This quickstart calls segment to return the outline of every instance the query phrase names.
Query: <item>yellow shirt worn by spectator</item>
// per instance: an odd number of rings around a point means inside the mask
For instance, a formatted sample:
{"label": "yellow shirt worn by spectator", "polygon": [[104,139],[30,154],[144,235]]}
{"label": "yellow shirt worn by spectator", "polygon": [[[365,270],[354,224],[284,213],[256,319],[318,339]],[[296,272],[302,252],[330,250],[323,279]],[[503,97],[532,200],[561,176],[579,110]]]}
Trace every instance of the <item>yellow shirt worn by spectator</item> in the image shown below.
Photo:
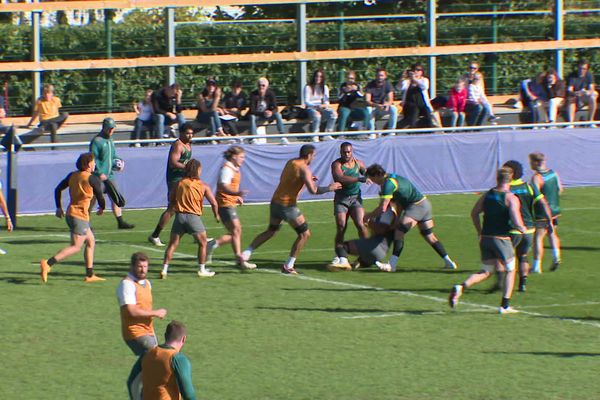
{"label": "yellow shirt worn by spectator", "polygon": [[59,110],[62,106],[61,100],[55,96],[48,100],[41,98],[37,101],[36,106],[36,110],[39,115],[40,122],[48,119],[55,118],[59,116]]}

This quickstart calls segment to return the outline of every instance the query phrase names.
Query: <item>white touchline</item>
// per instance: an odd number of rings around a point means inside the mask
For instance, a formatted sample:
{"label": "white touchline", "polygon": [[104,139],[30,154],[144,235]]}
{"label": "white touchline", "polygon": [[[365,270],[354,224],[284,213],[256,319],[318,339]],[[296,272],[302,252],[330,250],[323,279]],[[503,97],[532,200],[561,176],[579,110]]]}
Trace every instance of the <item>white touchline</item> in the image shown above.
{"label": "white touchline", "polygon": [[569,307],[587,305],[596,305],[600,304],[600,302],[598,301],[587,301],[583,302],[576,303],[558,304],[539,305],[523,306],[519,308],[521,309],[537,309],[546,308],[565,307]]}

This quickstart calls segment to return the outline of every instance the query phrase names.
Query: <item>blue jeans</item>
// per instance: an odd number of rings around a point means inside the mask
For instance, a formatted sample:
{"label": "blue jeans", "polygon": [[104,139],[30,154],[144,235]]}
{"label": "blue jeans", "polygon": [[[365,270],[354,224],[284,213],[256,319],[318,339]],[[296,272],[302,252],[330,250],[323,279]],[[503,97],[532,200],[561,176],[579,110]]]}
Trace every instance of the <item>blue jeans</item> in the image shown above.
{"label": "blue jeans", "polygon": [[277,129],[279,134],[286,134],[285,130],[283,120],[280,113],[274,112],[270,118],[263,117],[265,115],[258,115],[250,114],[250,131],[251,135],[257,135],[257,123],[268,121],[266,122],[270,122],[276,120]]}
{"label": "blue jeans", "polygon": [[222,130],[222,124],[217,111],[211,111],[207,112],[199,112],[197,118],[196,116],[196,121],[202,124],[206,124],[210,125],[210,130],[208,136],[212,136],[216,134],[218,130]]}
{"label": "blue jeans", "polygon": [[396,127],[398,116],[398,111],[396,105],[391,105],[387,111],[372,107],[366,107],[371,117],[367,128],[369,130],[375,130],[375,120],[389,114],[389,119],[387,125],[387,129],[395,129]]}
{"label": "blue jeans", "polygon": [[131,134],[131,140],[146,139],[148,138],[147,132],[142,139],[142,133],[145,127],[149,132],[153,132],[154,126],[155,125],[154,120],[143,121],[136,117],[134,124],[134,129]]}
{"label": "blue jeans", "polygon": [[465,113],[461,112],[454,112],[453,110],[452,114],[450,127],[460,127],[464,125],[465,119]]}
{"label": "blue jeans", "polygon": [[363,124],[363,129],[367,129],[369,125],[370,118],[370,114],[367,108],[356,108],[352,109],[347,107],[339,107],[338,110],[339,115],[338,120],[338,131],[342,132],[347,130],[348,126],[347,122],[349,118],[356,121],[361,121]]}
{"label": "blue jeans", "polygon": [[325,118],[326,124],[325,132],[333,132],[337,118],[335,111],[329,108],[323,109],[307,108],[308,117],[311,122],[311,133],[318,133],[320,130],[321,120]]}
{"label": "blue jeans", "polygon": [[485,107],[478,103],[467,103],[465,109],[466,117],[466,121],[468,126],[481,126],[483,122],[487,117],[488,113]]}
{"label": "blue jeans", "polygon": [[154,139],[158,139],[163,137],[165,129],[165,124],[171,125],[172,123],[177,122],[179,130],[186,121],[184,115],[181,113],[176,113],[176,120],[168,117],[164,114],[155,114],[154,118],[155,120],[155,134]]}

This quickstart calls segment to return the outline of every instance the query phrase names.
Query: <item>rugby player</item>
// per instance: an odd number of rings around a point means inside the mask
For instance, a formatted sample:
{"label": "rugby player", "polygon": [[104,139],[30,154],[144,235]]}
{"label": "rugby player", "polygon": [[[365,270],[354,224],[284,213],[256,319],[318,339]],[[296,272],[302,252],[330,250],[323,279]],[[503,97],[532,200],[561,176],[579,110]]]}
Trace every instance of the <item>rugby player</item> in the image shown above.
{"label": "rugby player", "polygon": [[191,143],[194,133],[192,125],[188,123],[184,124],[179,132],[179,138],[172,143],[169,152],[166,174],[167,192],[168,204],[167,208],[161,215],[153,233],[148,237],[148,241],[156,246],[160,247],[164,246],[159,237],[161,232],[175,213],[173,206],[170,200],[172,191],[183,177],[185,165],[192,158],[192,148]]}
{"label": "rugby player", "polygon": [[544,250],[543,243],[547,233],[552,250],[553,262],[550,269],[554,271],[560,266],[561,262],[560,240],[557,231],[558,219],[561,215],[560,202],[560,195],[563,190],[562,184],[559,175],[554,171],[546,167],[546,157],[543,153],[537,152],[529,154],[530,166],[534,173],[531,182],[544,196],[549,206],[551,213],[551,218],[548,218],[544,211],[538,207],[535,208],[536,228],[534,238],[534,244],[532,272],[537,273],[542,273],[542,263]]}
{"label": "rugby player", "polygon": [[363,176],[366,170],[363,162],[354,157],[352,144],[348,142],[343,142],[340,147],[340,157],[332,163],[331,168],[333,178],[335,182],[340,182],[343,187],[335,192],[334,203],[334,214],[336,222],[335,251],[336,256],[328,266],[331,271],[352,269],[344,249],[344,235],[347,227],[348,215],[349,215],[357,229],[360,238],[367,238],[368,232],[363,221],[364,215],[363,201],[361,195],[360,184],[366,182],[366,177]]}
{"label": "rugby player", "polygon": [[[465,289],[469,288],[489,278],[494,271],[503,272],[504,280],[502,301],[498,312],[502,314],[518,312],[509,305],[514,285],[515,269],[514,251],[510,237],[510,229],[515,229],[522,233],[526,232],[520,211],[521,204],[518,197],[510,191],[510,185],[512,173],[509,168],[500,168],[497,173],[497,184],[478,199],[471,212],[471,217],[479,238],[482,266],[480,271],[469,276],[462,284],[453,286],[449,298],[449,304],[453,309],[457,304]],[[480,214],[483,214],[483,227],[480,218]]]}
{"label": "rugby player", "polygon": [[207,248],[207,261],[209,264],[212,260],[212,254],[215,249],[225,244],[231,243],[238,267],[242,269],[255,269],[256,265],[244,260],[241,254],[241,237],[242,227],[239,218],[237,214],[236,207],[243,204],[243,197],[247,194],[247,190],[240,190],[241,174],[240,169],[245,159],[245,153],[242,147],[238,146],[232,146],[223,153],[226,162],[222,165],[217,186],[216,197],[219,208],[219,214],[222,222],[228,230],[228,234],[223,235],[219,238],[209,241]]}
{"label": "rugby player", "polygon": [[366,177],[375,183],[381,186],[380,199],[380,204],[375,210],[365,216],[365,220],[369,221],[387,210],[392,202],[398,204],[404,211],[395,228],[393,254],[387,263],[380,266],[381,270],[387,272],[395,272],[398,259],[404,247],[404,238],[407,232],[417,224],[422,235],[425,240],[445,262],[444,268],[457,269],[457,265],[448,255],[444,247],[432,230],[434,226],[431,203],[407,178],[394,174],[388,174],[380,164],[373,164],[367,168]]}
{"label": "rugby player", "polygon": [[202,170],[200,161],[192,158],[185,166],[183,178],[171,192],[171,203],[176,214],[171,231],[170,240],[164,255],[163,269],[160,274],[162,280],[167,278],[169,263],[172,259],[173,255],[179,244],[181,237],[187,233],[191,234],[196,240],[198,244],[198,277],[212,277],[216,273],[206,268],[206,257],[207,239],[206,230],[202,220],[203,210],[203,199],[207,199],[211,206],[214,217],[219,222],[218,206],[210,187],[200,180]]}
{"label": "rugby player", "polygon": [[[5,217],[6,223],[6,228],[8,232],[12,232],[13,228],[13,226],[11,218],[8,211],[6,202],[3,194],[1,182],[0,185],[0,209]],[[0,248],[0,255],[2,255],[6,254],[6,251]]]}
{"label": "rugby player", "polygon": [[278,186],[273,195],[270,205],[270,219],[268,229],[256,236],[250,245],[242,254],[243,259],[248,261],[253,251],[273,237],[280,228],[284,220],[297,232],[297,237],[293,244],[287,261],[282,265],[281,272],[285,274],[297,274],[294,265],[297,257],[310,236],[308,225],[297,205],[299,195],[305,185],[311,194],[322,194],[340,189],[342,185],[337,181],[326,186],[317,186],[316,179],[311,172],[310,165],[316,154],[316,148],[312,145],[304,145],[300,148],[299,157],[288,161],[283,169]]}
{"label": "rugby player", "polygon": [[105,207],[105,203],[100,179],[91,173],[95,170],[95,162],[93,153],[83,153],[78,158],[76,164],[78,171],[69,173],[58,185],[55,190],[56,217],[61,218],[65,215],[61,203],[62,190],[69,189],[70,203],[66,215],[66,222],[70,229],[71,245],[62,249],[48,260],[44,259],[40,260],[40,269],[42,282],[46,283],[51,268],[59,262],[80,251],[81,247],[85,243],[84,255],[86,274],[84,281],[88,283],[106,280],[95,275],[93,268],[95,241],[94,234],[90,227],[89,212],[91,202],[94,195],[98,200],[98,206],[97,215],[102,215]]}

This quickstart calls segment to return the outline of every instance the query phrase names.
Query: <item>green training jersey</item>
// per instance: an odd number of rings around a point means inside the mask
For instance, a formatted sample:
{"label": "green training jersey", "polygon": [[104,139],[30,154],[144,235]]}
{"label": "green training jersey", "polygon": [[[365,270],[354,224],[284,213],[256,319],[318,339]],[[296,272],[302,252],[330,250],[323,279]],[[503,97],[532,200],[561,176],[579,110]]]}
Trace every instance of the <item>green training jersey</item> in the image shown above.
{"label": "green training jersey", "polygon": [[[183,177],[184,173],[184,169],[175,168],[171,168],[169,161],[167,164],[167,173],[166,178],[168,183],[179,182]],[[183,153],[179,158],[178,162],[186,164],[184,163],[188,162],[191,158],[192,154],[191,150],[186,147]],[[173,147],[176,142],[174,142]]]}
{"label": "green training jersey", "polygon": [[485,194],[483,205],[483,224],[481,234],[485,236],[508,236],[511,229],[509,207],[505,204],[506,192],[503,192],[492,189]]}
{"label": "green training jersey", "polygon": [[[544,197],[539,191],[536,186],[530,184],[519,179],[517,180],[513,180],[510,184],[510,191],[519,198],[521,205],[520,210],[525,227],[530,229],[534,227],[534,206],[540,199]],[[511,231],[511,233],[520,233],[517,231]]]}
{"label": "green training jersey", "polygon": [[115,162],[118,157],[116,153],[115,146],[112,137],[108,137],[101,133],[93,138],[90,143],[89,150],[94,155],[95,165],[94,175],[99,176],[103,174],[107,176],[107,178],[112,179],[113,175],[113,167],[115,166]]}
{"label": "green training jersey", "polygon": [[[559,216],[561,212],[560,207],[560,188],[558,176],[552,169],[548,169],[548,170],[536,172],[543,178],[543,185],[541,189],[539,189],[546,199],[550,208],[553,217]],[[547,219],[541,207],[536,207],[535,214],[536,219]]]}
{"label": "green training jersey", "polygon": [[401,176],[394,174],[388,174],[381,190],[380,197],[385,199],[388,198],[399,204],[404,208],[408,207],[411,204],[419,202],[425,197],[414,185],[411,181]]}
{"label": "green training jersey", "polygon": [[[353,182],[355,183],[342,184],[342,188],[336,191],[337,193],[349,196],[352,195],[359,195],[361,192],[360,188],[361,182]],[[361,168],[358,162],[354,159],[354,167],[349,167],[345,166],[341,159],[337,159],[341,163],[341,167],[343,175],[346,176],[358,178],[361,176]]]}

